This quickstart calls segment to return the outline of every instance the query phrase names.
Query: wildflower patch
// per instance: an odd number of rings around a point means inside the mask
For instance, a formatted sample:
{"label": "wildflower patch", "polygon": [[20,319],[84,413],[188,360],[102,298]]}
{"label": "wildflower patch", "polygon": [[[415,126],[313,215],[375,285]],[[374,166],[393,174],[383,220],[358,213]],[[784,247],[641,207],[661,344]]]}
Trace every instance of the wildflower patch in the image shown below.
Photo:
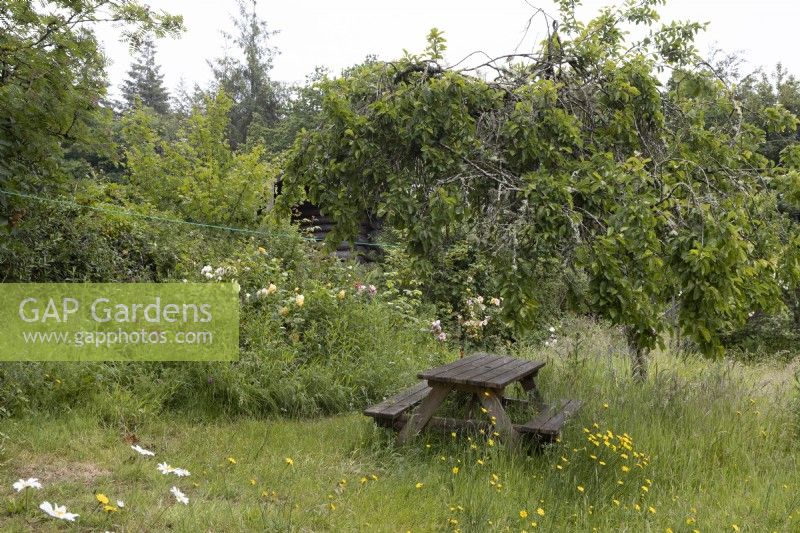
{"label": "wildflower patch", "polygon": [[0,336],[0,360],[79,361],[83,360],[130,361],[136,360],[159,361],[229,361],[238,359],[239,311],[239,286],[235,283],[97,283],[75,284],[58,283],[54,284],[0,284],[0,322],[6,326]]}

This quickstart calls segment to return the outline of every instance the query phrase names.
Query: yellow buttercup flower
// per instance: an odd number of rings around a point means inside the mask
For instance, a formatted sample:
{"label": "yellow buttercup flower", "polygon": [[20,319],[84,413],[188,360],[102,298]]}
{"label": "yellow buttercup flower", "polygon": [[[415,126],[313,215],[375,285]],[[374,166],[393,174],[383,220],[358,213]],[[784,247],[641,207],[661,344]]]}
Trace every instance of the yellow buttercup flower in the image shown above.
{"label": "yellow buttercup flower", "polygon": [[452,469],[452,473],[454,474],[458,474],[459,472],[459,467],[455,466]]}
{"label": "yellow buttercup flower", "polygon": [[109,498],[105,495],[101,493],[97,493],[95,496],[98,502],[104,505],[110,504],[109,503]]}
{"label": "yellow buttercup flower", "polygon": [[228,457],[227,459],[230,464],[237,464],[237,462],[235,458],[233,457]]}
{"label": "yellow buttercup flower", "polygon": [[545,514],[545,513],[544,509],[538,507],[536,511],[538,515],[543,517]]}
{"label": "yellow buttercup flower", "polygon": [[290,466],[293,466],[294,464],[294,462],[292,458],[290,457],[286,457],[285,459],[285,463]]}
{"label": "yellow buttercup flower", "polygon": [[423,483],[419,482],[418,483],[417,482],[415,486],[416,488],[417,489],[421,489],[424,485]]}
{"label": "yellow buttercup flower", "polygon": [[520,510],[519,513],[520,518],[523,519],[527,518],[528,514],[529,513],[525,510]]}
{"label": "yellow buttercup flower", "polygon": [[584,487],[580,485],[578,485],[577,488],[578,491],[582,493],[585,491]]}

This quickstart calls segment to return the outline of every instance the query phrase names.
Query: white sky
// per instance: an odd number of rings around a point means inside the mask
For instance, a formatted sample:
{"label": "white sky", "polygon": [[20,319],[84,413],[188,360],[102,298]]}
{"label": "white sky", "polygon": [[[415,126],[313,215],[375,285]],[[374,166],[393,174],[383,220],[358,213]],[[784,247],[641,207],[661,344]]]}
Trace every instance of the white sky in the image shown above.
{"label": "white sky", "polygon": [[[496,56],[511,52],[519,43],[533,8],[524,0],[407,0],[400,2],[353,0],[258,0],[258,12],[278,34],[272,40],[281,52],[275,61],[272,78],[287,82],[300,82],[318,65],[326,66],[335,73],[362,60],[368,54],[375,54],[381,59],[396,59],[405,47],[413,52],[422,51],[429,28],[435,26],[444,31],[448,41],[447,62],[454,63],[477,49]],[[710,23],[708,31],[697,40],[700,50],[706,53],[713,45],[728,51],[740,51],[748,61],[748,70],[764,64],[770,69],[780,60],[793,73],[800,75],[800,57],[796,43],[800,4],[798,0],[670,0],[661,9],[662,21],[690,19]],[[158,58],[168,89],[174,89],[182,77],[190,87],[196,82],[204,86],[211,78],[206,60],[222,55],[223,41],[219,30],[232,28],[231,15],[236,12],[235,0],[148,0],[152,7],[183,15],[187,31],[178,39],[165,39],[158,42]],[[116,41],[113,27],[104,27],[97,31],[112,63],[109,68],[113,95],[124,77],[131,60],[127,46]],[[545,34],[540,18],[519,50],[530,50]],[[585,21],[600,7],[609,4],[614,0],[586,0],[579,13]],[[556,11],[549,0],[526,0],[554,15]]]}

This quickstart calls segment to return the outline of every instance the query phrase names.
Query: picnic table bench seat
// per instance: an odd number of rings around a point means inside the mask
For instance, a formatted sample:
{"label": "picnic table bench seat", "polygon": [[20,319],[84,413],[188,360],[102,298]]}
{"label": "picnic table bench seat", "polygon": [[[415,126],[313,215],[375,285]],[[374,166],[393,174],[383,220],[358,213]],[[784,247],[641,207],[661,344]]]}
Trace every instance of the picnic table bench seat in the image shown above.
{"label": "picnic table bench seat", "polygon": [[544,440],[554,440],[560,433],[568,418],[576,412],[581,407],[581,402],[577,400],[562,400],[559,405],[548,406],[526,423],[522,425],[516,425],[515,429],[521,433],[535,434]]}
{"label": "picnic table bench seat", "polygon": [[383,401],[364,410],[364,414],[375,419],[377,424],[387,427],[391,427],[396,419],[415,406],[419,403],[430,393],[431,389],[427,382],[423,381],[388,398]]}

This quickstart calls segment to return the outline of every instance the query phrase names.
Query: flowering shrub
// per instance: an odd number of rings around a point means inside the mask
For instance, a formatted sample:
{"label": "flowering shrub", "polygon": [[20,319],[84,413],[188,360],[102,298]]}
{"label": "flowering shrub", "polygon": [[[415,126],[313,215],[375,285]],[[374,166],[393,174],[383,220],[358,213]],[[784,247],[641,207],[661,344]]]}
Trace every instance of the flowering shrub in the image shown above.
{"label": "flowering shrub", "polygon": [[[69,257],[49,273],[28,269],[29,278],[12,274],[9,280],[39,281],[50,277],[64,281],[183,281],[214,283],[238,282],[240,288],[240,360],[232,363],[10,363],[0,367],[0,415],[11,415],[30,410],[59,410],[66,404],[76,406],[91,402],[103,422],[132,432],[143,420],[165,409],[189,406],[210,413],[261,415],[283,413],[307,415],[355,409],[379,399],[408,382],[419,369],[440,361],[446,349],[403,312],[406,302],[394,291],[388,290],[380,273],[342,262],[307,244],[293,228],[278,225],[263,229],[268,238],[243,237],[224,233],[166,231],[146,237],[154,243],[133,245],[139,270],[116,271],[117,265],[125,268],[133,262],[124,261],[105,266],[102,254],[76,262],[71,276],[66,274]],[[99,224],[89,225],[97,235],[136,230],[137,224],[127,219]],[[170,260],[151,264],[143,255],[149,247]],[[104,241],[119,258],[123,252]],[[43,256],[53,257],[49,249],[39,248]],[[42,234],[38,246],[50,241]],[[37,232],[31,227],[26,241]]]}
{"label": "flowering shrub", "polygon": [[469,341],[479,344],[489,333],[488,328],[490,321],[496,320],[502,309],[502,300],[497,297],[492,297],[487,305],[483,296],[479,296],[466,298],[464,306],[465,315],[457,315],[460,324],[464,334]]}
{"label": "flowering shrub", "polygon": [[[440,321],[440,326],[449,341],[457,343],[466,351],[477,349],[502,349],[518,336],[513,324],[515,317],[508,315],[509,311],[504,295],[499,292],[497,272],[491,258],[479,253],[468,239],[454,241],[436,257],[418,258],[396,249],[389,250],[386,262],[386,287],[404,304],[403,311],[409,315],[423,316],[430,314]],[[560,315],[563,286],[558,273],[535,273],[536,277],[543,275],[537,295],[538,314],[531,318],[535,325],[533,331],[539,330]],[[438,338],[438,331],[433,335]]]}

